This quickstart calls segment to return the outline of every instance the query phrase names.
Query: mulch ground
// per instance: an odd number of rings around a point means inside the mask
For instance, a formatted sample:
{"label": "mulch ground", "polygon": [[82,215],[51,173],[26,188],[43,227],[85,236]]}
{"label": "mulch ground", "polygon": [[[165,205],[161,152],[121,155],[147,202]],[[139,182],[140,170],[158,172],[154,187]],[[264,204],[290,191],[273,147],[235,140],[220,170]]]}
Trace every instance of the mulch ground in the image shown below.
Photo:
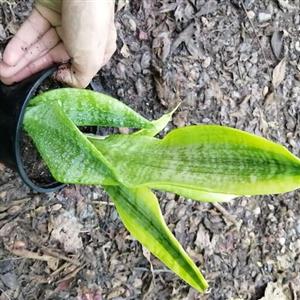
{"label": "mulch ground", "polygon": [[[92,187],[68,186],[59,192],[45,195],[32,193],[20,180],[16,173],[0,164],[0,299],[155,299],[202,299],[206,300],[233,299],[300,300],[300,195],[298,191],[278,196],[239,198],[229,203],[215,205],[187,200],[172,194],[159,194],[161,206],[168,225],[211,283],[207,294],[199,295],[142,248],[129,234],[121,223],[114,207],[100,188]],[[179,1],[155,0],[131,1],[119,0],[117,7],[118,49],[112,60],[99,74],[95,80],[96,85],[100,83],[106,91],[121,100],[146,117],[153,119],[174,108],[178,102],[183,102],[169,128],[195,124],[220,124],[245,130],[281,143],[299,157],[300,141],[300,29],[299,0],[255,1],[201,0]],[[32,1],[18,0],[0,1],[0,51],[31,12]]]}

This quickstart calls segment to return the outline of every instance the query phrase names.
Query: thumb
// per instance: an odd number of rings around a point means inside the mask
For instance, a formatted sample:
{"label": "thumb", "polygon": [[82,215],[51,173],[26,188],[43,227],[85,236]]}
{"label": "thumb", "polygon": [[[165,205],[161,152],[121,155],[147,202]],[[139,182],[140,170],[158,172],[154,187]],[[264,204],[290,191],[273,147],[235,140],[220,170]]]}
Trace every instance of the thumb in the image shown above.
{"label": "thumb", "polygon": [[59,67],[59,68],[55,75],[55,79],[72,87],[80,88],[84,88],[88,86],[94,75],[94,73],[83,72],[75,68],[74,65],[68,64],[64,64]]}

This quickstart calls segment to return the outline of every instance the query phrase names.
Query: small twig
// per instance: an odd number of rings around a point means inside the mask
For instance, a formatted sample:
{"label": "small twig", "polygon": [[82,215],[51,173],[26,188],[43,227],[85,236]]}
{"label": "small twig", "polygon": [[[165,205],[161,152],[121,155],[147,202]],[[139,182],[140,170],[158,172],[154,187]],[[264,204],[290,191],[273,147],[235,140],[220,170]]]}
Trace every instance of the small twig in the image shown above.
{"label": "small twig", "polygon": [[224,217],[238,228],[240,228],[240,222],[239,222],[224,208],[221,204],[214,202],[212,204],[218,211],[222,213]]}
{"label": "small twig", "polygon": [[94,204],[101,204],[107,206],[115,206],[114,203],[105,201],[99,201],[95,200],[91,202]]}
{"label": "small twig", "polygon": [[85,265],[77,267],[63,278],[57,281],[56,283],[60,283],[67,280],[74,278],[77,274],[79,272],[87,265],[85,263]]}
{"label": "small twig", "polygon": [[297,295],[296,291],[292,282],[289,282],[288,286],[290,290],[292,296],[292,300],[297,300]]}
{"label": "small twig", "polygon": [[27,202],[31,200],[31,198],[24,198],[22,199],[14,200],[10,202],[5,205],[0,205],[0,213],[7,211],[8,209],[14,206],[18,206],[26,203]]}
{"label": "small twig", "polygon": [[42,254],[42,255],[36,252],[33,252],[26,249],[17,249],[11,248],[6,246],[6,249],[15,255],[24,258],[37,260],[46,261],[47,263],[51,263],[52,262],[56,259],[56,260],[60,259],[68,262],[76,266],[80,266],[81,264],[72,259],[43,247],[40,248],[47,254]]}
{"label": "small twig", "polygon": [[67,268],[68,266],[72,265],[72,264],[68,262],[64,262],[66,263],[63,263],[60,267],[50,274],[50,278],[51,277],[53,278],[63,270]]}
{"label": "small twig", "polygon": [[156,285],[154,273],[154,270],[153,265],[151,259],[151,255],[149,251],[150,250],[147,250],[143,245],[142,247],[142,251],[145,258],[146,258],[150,265],[150,267],[152,278],[152,282],[154,286]]}
{"label": "small twig", "polygon": [[0,259],[0,262],[10,261],[13,260],[21,260],[26,258],[24,257],[9,257],[11,258]]}
{"label": "small twig", "polygon": [[11,300],[11,299],[5,291],[1,288],[0,289],[1,293],[9,300]]}
{"label": "small twig", "polygon": [[43,251],[48,254],[52,257],[66,261],[74,265],[79,266],[81,265],[80,262],[78,262],[74,260],[73,259],[61,254],[51,250],[45,247],[41,247],[42,251]]}
{"label": "small twig", "polygon": [[28,251],[30,250],[22,249],[9,249],[9,251],[18,256],[29,259],[39,260],[48,262],[54,259],[53,258],[53,257],[49,255],[40,255],[39,253]]}
{"label": "small twig", "polygon": [[11,189],[15,187],[14,186],[12,183],[8,182],[9,183],[5,183],[1,185],[0,186],[0,192],[6,191]]}
{"label": "small twig", "polygon": [[18,205],[23,204],[31,200],[33,198],[27,197],[25,198],[19,199],[11,201],[9,204],[9,206],[14,206]]}

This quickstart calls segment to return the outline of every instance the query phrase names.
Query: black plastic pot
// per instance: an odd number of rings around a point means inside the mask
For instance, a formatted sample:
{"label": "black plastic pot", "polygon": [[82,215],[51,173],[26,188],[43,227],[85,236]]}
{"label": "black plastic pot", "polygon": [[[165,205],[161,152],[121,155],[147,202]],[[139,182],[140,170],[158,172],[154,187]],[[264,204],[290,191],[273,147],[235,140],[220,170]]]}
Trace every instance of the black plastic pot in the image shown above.
{"label": "black plastic pot", "polygon": [[20,83],[11,86],[7,86],[0,83],[0,160],[2,163],[18,172],[24,183],[37,192],[53,192],[63,187],[64,185],[55,181],[46,185],[32,182],[26,173],[23,162],[21,152],[22,130],[22,126],[26,105],[34,95],[38,87],[49,77],[53,74],[56,69],[55,67],[38,73]]}

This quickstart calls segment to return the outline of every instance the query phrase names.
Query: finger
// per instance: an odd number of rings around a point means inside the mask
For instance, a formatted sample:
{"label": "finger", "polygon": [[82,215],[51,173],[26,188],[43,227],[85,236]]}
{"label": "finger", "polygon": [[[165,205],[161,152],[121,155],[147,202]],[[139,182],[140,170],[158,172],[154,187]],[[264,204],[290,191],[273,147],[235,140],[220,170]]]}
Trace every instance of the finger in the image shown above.
{"label": "finger", "polygon": [[43,37],[34,44],[28,50],[25,54],[15,66],[10,66],[0,61],[0,77],[11,77],[23,69],[32,62],[36,60],[40,57],[43,56],[58,44],[60,40],[55,30],[52,28],[46,32]]}
{"label": "finger", "polygon": [[114,53],[116,49],[116,40],[117,36],[115,27],[113,27],[112,31],[108,38],[109,43],[107,45],[105,54],[101,56],[100,61],[101,63],[96,68],[97,63],[93,62],[93,66],[89,66],[89,62],[87,59],[84,65],[80,60],[79,64],[75,59],[71,65],[65,65],[60,68],[57,72],[55,76],[56,80],[60,81],[70,86],[80,88],[85,88],[91,81],[96,74],[98,70],[106,64]]}
{"label": "finger", "polygon": [[[48,6],[55,2],[57,3],[59,1],[51,1],[47,0],[47,1],[49,5],[45,5],[37,3],[35,4],[35,8],[45,19],[49,21],[50,24],[54,27],[61,26],[61,20],[60,9],[57,9],[48,7]],[[55,3],[54,5],[56,5]]]}
{"label": "finger", "polygon": [[9,85],[22,80],[42,70],[47,68],[56,63],[66,63],[70,58],[64,47],[62,43],[59,43],[59,44],[46,54],[35,61],[31,63],[19,72],[16,74],[10,77],[1,77],[1,81],[4,83]]}
{"label": "finger", "polygon": [[38,11],[34,9],[31,15],[24,23],[20,28],[14,37],[9,43],[6,48],[3,55],[3,61],[8,65],[12,66],[16,65],[26,52],[29,47],[33,44],[43,35],[48,31],[50,27],[50,23],[43,17],[41,15]]}
{"label": "finger", "polygon": [[72,87],[81,88],[86,88],[94,76],[94,72],[91,72],[87,70],[83,72],[75,68],[74,65],[64,65],[59,68],[55,75],[55,79]]}
{"label": "finger", "polygon": [[[104,1],[89,1],[89,5],[85,5],[85,1],[62,1],[62,28],[63,26],[62,38],[68,51],[72,58],[72,66],[66,66],[57,72],[56,78],[61,81],[75,87],[86,87],[94,76],[104,63],[107,44],[111,37],[108,33],[111,25],[114,7],[114,1],[108,0]],[[81,16],[75,20],[74,16]],[[74,26],[69,26],[71,24]]]}

